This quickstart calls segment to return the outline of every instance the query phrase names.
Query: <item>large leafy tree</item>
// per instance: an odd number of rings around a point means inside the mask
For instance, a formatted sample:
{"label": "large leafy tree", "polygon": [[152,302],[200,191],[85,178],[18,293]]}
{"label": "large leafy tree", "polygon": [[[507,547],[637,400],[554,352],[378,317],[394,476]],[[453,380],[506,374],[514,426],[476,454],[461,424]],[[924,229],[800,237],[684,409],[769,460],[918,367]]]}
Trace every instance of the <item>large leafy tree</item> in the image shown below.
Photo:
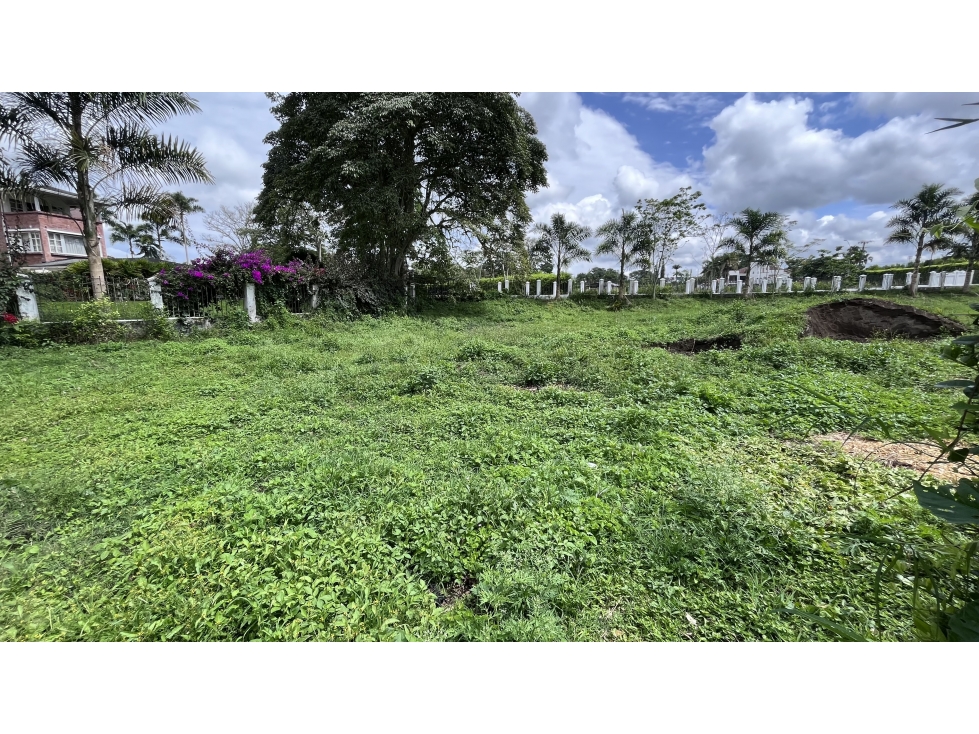
{"label": "large leafy tree", "polygon": [[83,222],[84,241],[96,299],[104,295],[104,276],[96,226],[100,213],[122,209],[139,210],[152,204],[158,197],[157,187],[160,183],[175,184],[184,181],[211,183],[212,179],[201,154],[188,144],[172,137],[157,136],[150,129],[178,115],[200,111],[196,102],[184,93],[135,93],[46,92],[42,93],[0,93],[0,143],[12,143],[16,151],[17,163],[37,184],[64,187],[76,192]]}
{"label": "large leafy tree", "polygon": [[265,138],[271,146],[255,217],[263,224],[273,224],[277,210],[286,205],[307,204],[326,219],[340,252],[352,253],[374,276],[399,283],[405,279],[410,261],[423,258],[428,245],[440,247],[445,238],[475,231],[510,218],[525,224],[530,218],[524,194],[546,185],[545,152],[532,118],[508,93],[292,93],[272,96],[272,111],[281,126]]}
{"label": "large leafy tree", "polygon": [[675,254],[682,242],[701,233],[704,225],[706,206],[698,201],[702,192],[693,191],[691,187],[682,187],[676,194],[665,199],[648,199],[639,203],[642,226],[645,231],[644,241],[645,255],[641,259],[643,265],[659,275],[653,277],[665,277],[666,262]]}
{"label": "large leafy tree", "polygon": [[952,232],[958,223],[957,210],[959,205],[956,198],[961,192],[953,187],[945,187],[939,183],[925,184],[915,196],[897,201],[892,207],[899,211],[886,225],[892,230],[885,243],[914,244],[915,256],[909,292],[913,296],[917,296],[921,256],[924,249],[945,250],[954,246],[955,238]]}
{"label": "large leafy tree", "polygon": [[744,259],[747,263],[744,294],[747,297],[751,295],[751,271],[754,264],[775,264],[786,255],[788,239],[785,229],[786,217],[776,212],[762,212],[756,209],[746,208],[733,217],[730,222],[730,228],[734,233],[723,241],[722,247]]}
{"label": "large leafy tree", "polygon": [[547,253],[554,264],[555,279],[560,282],[560,272],[574,261],[589,261],[592,253],[581,244],[592,235],[588,227],[567,219],[562,213],[553,213],[549,223],[536,223],[533,229],[534,242],[533,250],[541,254]]}
{"label": "large leafy tree", "polygon": [[614,255],[619,265],[618,279],[619,285],[617,297],[619,301],[627,301],[625,285],[627,266],[641,262],[648,251],[646,231],[643,225],[640,213],[635,210],[627,211],[623,210],[620,216],[610,219],[601,225],[597,231],[600,241],[595,251],[597,255]]}

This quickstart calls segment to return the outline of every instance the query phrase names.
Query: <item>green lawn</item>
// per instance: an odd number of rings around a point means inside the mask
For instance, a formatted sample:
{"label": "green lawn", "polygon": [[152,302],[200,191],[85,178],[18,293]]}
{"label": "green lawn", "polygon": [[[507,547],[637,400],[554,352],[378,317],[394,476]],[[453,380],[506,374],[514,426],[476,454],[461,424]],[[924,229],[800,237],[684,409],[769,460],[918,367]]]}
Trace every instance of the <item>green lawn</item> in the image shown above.
{"label": "green lawn", "polygon": [[[829,444],[814,445],[807,436],[852,427],[846,415],[797,388],[812,387],[858,409],[876,408],[909,437],[950,421],[953,396],[930,386],[963,374],[937,354],[939,343],[896,341],[863,344],[798,338],[805,308],[823,299],[793,297],[752,301],[679,299],[610,312],[595,301],[548,303],[508,299],[433,308],[418,315],[336,323],[321,321],[190,339],[28,350],[0,348],[0,638],[98,640],[108,639],[791,640],[835,639],[833,633],[780,609],[791,605],[887,639],[912,639],[908,587],[893,571],[883,574],[878,615],[874,589],[879,561],[898,540],[926,554],[940,542],[938,524],[907,495],[890,499],[913,475],[849,458]],[[651,344],[731,333],[744,335],[743,350],[674,355]],[[968,298],[936,294],[919,297],[917,306],[966,319]]]}

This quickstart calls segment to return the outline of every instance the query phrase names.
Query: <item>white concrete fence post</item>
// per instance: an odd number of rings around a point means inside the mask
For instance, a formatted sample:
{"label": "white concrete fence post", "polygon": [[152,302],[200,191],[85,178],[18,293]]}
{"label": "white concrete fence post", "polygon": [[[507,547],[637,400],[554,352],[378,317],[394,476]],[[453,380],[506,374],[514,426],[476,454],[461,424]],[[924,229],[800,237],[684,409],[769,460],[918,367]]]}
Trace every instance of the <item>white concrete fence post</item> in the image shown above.
{"label": "white concrete fence post", "polygon": [[258,321],[256,296],[254,283],[247,283],[245,286],[244,299],[246,311],[250,322],[254,323]]}
{"label": "white concrete fence post", "polygon": [[152,307],[158,310],[164,311],[165,307],[162,295],[162,287],[157,276],[152,276],[146,279],[148,280],[150,300]]}
{"label": "white concrete fence post", "polygon": [[659,286],[660,288],[664,288],[666,283],[666,279],[664,278],[660,278],[659,281]]}
{"label": "white concrete fence post", "polygon": [[887,273],[882,275],[882,282],[881,289],[887,291],[891,289],[893,281],[893,274]]}
{"label": "white concrete fence post", "polygon": [[556,299],[558,296],[558,286],[559,282],[557,278],[552,284],[552,298]]}
{"label": "white concrete fence post", "polygon": [[947,273],[943,271],[940,275],[939,282],[939,286],[940,290],[944,290],[946,283]]}
{"label": "white concrete fence post", "polygon": [[862,292],[865,289],[867,277],[866,275],[860,275],[858,279],[858,284],[857,288],[858,292]]}
{"label": "white concrete fence post", "polygon": [[541,296],[541,281],[539,278],[536,282],[536,296],[539,297]]}
{"label": "white concrete fence post", "polygon": [[907,272],[906,275],[905,286],[910,286],[912,280],[913,274],[912,272]]}
{"label": "white concrete fence post", "polygon": [[525,296],[528,297],[530,296],[530,282],[526,280],[525,285]]}
{"label": "white concrete fence post", "polygon": [[689,278],[686,282],[685,294],[689,295],[694,293],[695,284],[696,282],[694,278]]}
{"label": "white concrete fence post", "polygon": [[841,291],[842,277],[840,276],[833,276],[832,281],[832,291],[837,292]]}
{"label": "white concrete fence post", "polygon": [[761,293],[767,293],[767,286],[768,282],[766,278],[761,281]]}
{"label": "white concrete fence post", "polygon": [[603,295],[604,285],[605,282],[603,278],[599,280],[598,289],[598,295]]}
{"label": "white concrete fence post", "polygon": [[[416,286],[413,282],[410,286],[410,295],[413,302],[416,298]],[[314,297],[314,303],[319,299]],[[318,292],[314,295],[318,296]]]}
{"label": "white concrete fence post", "polygon": [[18,277],[22,278],[21,284],[16,289],[16,295],[18,303],[18,308],[21,320],[30,321],[40,321],[40,317],[37,298],[31,286],[30,278],[26,275],[19,275]]}
{"label": "white concrete fence post", "polygon": [[568,283],[568,289],[567,294],[569,297],[573,295],[574,289],[574,282],[573,278],[569,278]]}
{"label": "white concrete fence post", "polygon": [[509,287],[510,289],[509,282],[509,278],[505,278],[504,281],[504,291],[505,289],[508,294],[509,292]]}

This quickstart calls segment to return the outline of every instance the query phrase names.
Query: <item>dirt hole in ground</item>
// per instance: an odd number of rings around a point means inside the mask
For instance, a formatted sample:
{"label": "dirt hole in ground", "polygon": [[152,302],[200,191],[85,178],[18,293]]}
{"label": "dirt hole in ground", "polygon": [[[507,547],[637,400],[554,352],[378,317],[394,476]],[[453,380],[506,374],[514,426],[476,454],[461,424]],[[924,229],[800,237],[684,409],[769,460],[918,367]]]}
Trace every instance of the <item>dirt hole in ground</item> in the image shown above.
{"label": "dirt hole in ground", "polygon": [[731,334],[705,339],[687,339],[665,344],[654,344],[650,346],[662,348],[675,353],[692,354],[710,350],[723,349],[740,349],[742,345],[741,335]]}
{"label": "dirt hole in ground", "polygon": [[939,454],[939,448],[929,445],[901,444],[854,436],[849,438],[847,433],[832,433],[823,435],[812,436],[811,440],[815,443],[827,441],[837,444],[846,453],[862,460],[874,461],[889,467],[897,467],[909,469],[919,473],[927,469],[929,474],[942,481],[953,482],[965,476],[971,476],[970,472],[960,470],[962,464],[941,462],[929,467]]}
{"label": "dirt hole in ground", "polygon": [[443,608],[450,607],[467,597],[477,582],[475,578],[467,577],[461,581],[446,585],[438,584],[429,584],[429,591],[436,596],[436,606]]}
{"label": "dirt hole in ground", "polygon": [[807,311],[807,325],[803,335],[842,340],[863,341],[881,337],[885,338],[902,337],[913,339],[935,338],[947,334],[958,335],[964,332],[964,327],[956,321],[912,307],[878,299],[854,298],[814,306]]}

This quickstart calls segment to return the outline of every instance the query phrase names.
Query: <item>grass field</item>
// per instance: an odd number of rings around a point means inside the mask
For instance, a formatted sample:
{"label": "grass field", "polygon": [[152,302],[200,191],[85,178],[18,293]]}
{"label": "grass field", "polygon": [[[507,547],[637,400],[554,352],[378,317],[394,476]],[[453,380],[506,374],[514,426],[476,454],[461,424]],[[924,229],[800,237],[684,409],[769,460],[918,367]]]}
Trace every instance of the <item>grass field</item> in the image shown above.
{"label": "grass field", "polygon": [[[610,312],[594,299],[556,304],[507,299],[432,308],[417,315],[334,323],[320,320],[182,340],[27,350],[0,348],[0,638],[23,640],[288,640],[335,639],[542,640],[834,640],[834,633],[781,609],[792,606],[885,639],[912,639],[907,579],[889,571],[877,582],[878,564],[893,542],[908,543],[924,555],[939,544],[939,523],[904,494],[911,473],[848,457],[833,445],[809,441],[811,435],[851,428],[848,416],[799,388],[814,388],[857,410],[876,409],[908,437],[951,421],[954,397],[931,386],[962,374],[938,355],[939,342],[882,341],[863,344],[799,338],[806,308],[823,299],[798,297],[755,301],[679,299]],[[732,333],[743,335],[745,348],[684,356],[651,345]],[[950,293],[919,297],[916,306],[964,319],[971,301]]]}

